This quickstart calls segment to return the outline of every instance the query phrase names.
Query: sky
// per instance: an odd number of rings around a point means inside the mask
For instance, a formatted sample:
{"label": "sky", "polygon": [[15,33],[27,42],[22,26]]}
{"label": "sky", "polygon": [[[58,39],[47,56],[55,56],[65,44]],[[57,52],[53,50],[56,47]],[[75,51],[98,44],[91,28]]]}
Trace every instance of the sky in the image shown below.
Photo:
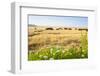
{"label": "sky", "polygon": [[28,24],[42,25],[45,26],[58,26],[71,27],[87,27],[88,23],[88,17],[72,16],[50,16],[36,15],[29,15],[28,19],[29,17],[29,21]]}

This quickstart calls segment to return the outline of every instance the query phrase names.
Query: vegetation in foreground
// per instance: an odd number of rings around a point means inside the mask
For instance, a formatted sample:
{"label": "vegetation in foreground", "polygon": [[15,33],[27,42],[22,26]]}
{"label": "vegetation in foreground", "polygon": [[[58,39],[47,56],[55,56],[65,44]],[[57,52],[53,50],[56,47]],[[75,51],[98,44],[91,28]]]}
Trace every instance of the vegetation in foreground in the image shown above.
{"label": "vegetation in foreground", "polygon": [[88,58],[88,44],[87,37],[87,33],[84,35],[81,34],[80,42],[80,46],[78,47],[77,47],[73,45],[69,48],[66,48],[62,46],[52,45],[49,46],[44,48],[40,48],[39,51],[33,52],[29,51],[28,54],[28,59],[29,61],[36,60],[50,60],[65,59],[78,59],[82,58],[80,59],[84,58]]}

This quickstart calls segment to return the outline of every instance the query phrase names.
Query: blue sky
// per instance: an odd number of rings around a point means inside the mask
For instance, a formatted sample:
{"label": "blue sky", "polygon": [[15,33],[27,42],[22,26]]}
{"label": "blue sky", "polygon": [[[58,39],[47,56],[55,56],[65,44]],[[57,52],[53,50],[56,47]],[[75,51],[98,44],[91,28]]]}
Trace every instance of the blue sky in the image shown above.
{"label": "blue sky", "polygon": [[41,25],[46,26],[48,25],[53,26],[59,26],[72,27],[87,27],[88,23],[88,17],[84,17],[74,16],[44,16],[34,15],[30,15],[29,18],[29,24]]}

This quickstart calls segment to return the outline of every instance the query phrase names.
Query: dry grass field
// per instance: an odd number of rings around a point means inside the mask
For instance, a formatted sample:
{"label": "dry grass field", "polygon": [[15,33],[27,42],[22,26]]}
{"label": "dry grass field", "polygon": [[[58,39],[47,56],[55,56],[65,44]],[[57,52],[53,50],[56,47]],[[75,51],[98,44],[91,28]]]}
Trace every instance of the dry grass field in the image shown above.
{"label": "dry grass field", "polygon": [[83,58],[87,58],[88,56],[88,43],[87,36],[88,32],[87,28],[67,28],[61,27],[63,28],[53,27],[55,28],[51,27],[39,27],[29,26],[28,29],[28,60],[45,60],[56,59],[54,60],[59,59],[68,59]]}

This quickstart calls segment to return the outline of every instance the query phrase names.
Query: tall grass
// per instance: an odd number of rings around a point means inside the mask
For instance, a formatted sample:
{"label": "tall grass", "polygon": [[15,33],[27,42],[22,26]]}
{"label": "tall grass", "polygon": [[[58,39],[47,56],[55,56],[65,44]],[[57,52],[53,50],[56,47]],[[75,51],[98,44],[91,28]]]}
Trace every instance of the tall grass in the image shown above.
{"label": "tall grass", "polygon": [[86,34],[82,34],[81,32],[80,44],[81,45],[77,47],[73,45],[69,48],[66,48],[62,46],[52,45],[49,46],[44,48],[43,47],[39,49],[39,50],[35,52],[29,51],[28,54],[28,59],[29,61],[34,60],[51,60],[66,59],[77,59],[84,58],[88,58],[88,45],[87,32]]}

